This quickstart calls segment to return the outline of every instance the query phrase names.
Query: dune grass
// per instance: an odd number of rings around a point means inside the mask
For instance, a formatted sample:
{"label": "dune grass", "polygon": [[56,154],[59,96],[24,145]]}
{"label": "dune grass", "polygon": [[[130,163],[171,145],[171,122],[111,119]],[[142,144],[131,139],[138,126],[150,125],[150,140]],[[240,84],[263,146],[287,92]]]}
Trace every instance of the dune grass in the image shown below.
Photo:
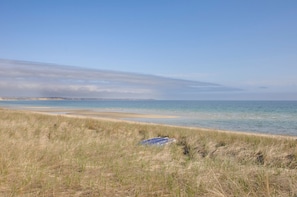
{"label": "dune grass", "polygon": [[[293,138],[260,136],[205,130],[156,125],[121,122],[94,119],[47,115],[4,109],[0,109],[0,196],[256,196],[272,196],[297,197],[297,140]],[[160,147],[139,145],[140,140],[158,136],[166,136],[177,139],[176,143]]]}

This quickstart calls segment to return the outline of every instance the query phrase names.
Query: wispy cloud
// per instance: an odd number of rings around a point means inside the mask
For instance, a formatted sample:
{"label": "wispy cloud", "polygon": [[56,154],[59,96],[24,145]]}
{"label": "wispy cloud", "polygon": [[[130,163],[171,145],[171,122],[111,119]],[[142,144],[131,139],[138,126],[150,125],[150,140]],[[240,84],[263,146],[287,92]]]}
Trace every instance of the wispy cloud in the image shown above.
{"label": "wispy cloud", "polygon": [[9,60],[0,60],[0,96],[30,96],[53,97],[59,96],[64,97],[82,97],[86,98],[90,97],[101,98],[132,98],[176,99],[197,99],[198,96],[204,93],[235,92],[241,90],[212,83],[194,81],[177,79],[158,76],[141,74],[102,70],[91,69],[51,64]]}

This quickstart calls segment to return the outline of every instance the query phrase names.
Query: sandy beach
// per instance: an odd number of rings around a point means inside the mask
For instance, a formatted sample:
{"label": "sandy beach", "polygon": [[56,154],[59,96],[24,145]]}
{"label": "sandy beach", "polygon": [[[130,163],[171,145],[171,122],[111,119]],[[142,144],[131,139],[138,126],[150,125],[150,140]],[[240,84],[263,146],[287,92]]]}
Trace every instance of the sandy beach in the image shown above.
{"label": "sandy beach", "polygon": [[150,114],[130,113],[123,112],[105,111],[101,111],[82,109],[76,109],[62,108],[40,107],[28,107],[24,108],[19,108],[22,110],[35,112],[40,113],[58,115],[62,115],[76,117],[90,117],[95,118],[110,119],[114,120],[116,119],[121,120],[129,118],[131,119],[136,118],[156,119],[169,118],[176,118],[176,116],[161,115],[155,114]]}
{"label": "sandy beach", "polygon": [[173,116],[153,114],[147,114],[131,113],[119,112],[111,111],[113,112],[82,109],[78,110],[78,109],[63,108],[43,107],[28,107],[24,108],[19,108],[24,111],[31,112],[48,115],[54,115],[54,116],[58,115],[67,117],[80,118],[91,118],[100,120],[104,120],[117,122],[118,121],[122,122],[142,124],[157,125],[162,125],[175,128],[185,128],[189,129],[198,130],[197,129],[205,131],[214,131],[225,133],[256,136],[280,138],[297,139],[297,136],[276,135],[270,134],[257,133],[248,131],[240,131],[222,130],[205,128],[197,127],[190,127],[182,126],[168,125],[152,123],[137,121],[137,119],[145,118],[146,119],[159,119],[168,118],[172,119],[177,118],[177,116]]}

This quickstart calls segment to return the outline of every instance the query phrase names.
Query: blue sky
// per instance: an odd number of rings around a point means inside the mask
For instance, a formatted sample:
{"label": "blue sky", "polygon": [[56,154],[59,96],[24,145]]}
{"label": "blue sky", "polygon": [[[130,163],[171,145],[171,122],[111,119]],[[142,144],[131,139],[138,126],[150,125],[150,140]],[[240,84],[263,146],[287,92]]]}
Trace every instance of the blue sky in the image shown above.
{"label": "blue sky", "polygon": [[[8,0],[0,0],[0,59],[22,60],[36,62],[53,63],[59,65],[69,65],[87,69],[95,69],[137,73],[151,76],[155,75],[163,77],[210,83],[226,87],[226,91],[203,94],[187,94],[186,99],[263,99],[297,99],[297,1],[293,0],[281,1],[268,0],[258,1],[177,1],[173,0],[127,1],[118,0],[100,1],[56,0],[46,1],[28,0],[24,1]],[[175,98],[182,99],[186,93],[179,89],[180,95],[161,96],[162,99]]]}

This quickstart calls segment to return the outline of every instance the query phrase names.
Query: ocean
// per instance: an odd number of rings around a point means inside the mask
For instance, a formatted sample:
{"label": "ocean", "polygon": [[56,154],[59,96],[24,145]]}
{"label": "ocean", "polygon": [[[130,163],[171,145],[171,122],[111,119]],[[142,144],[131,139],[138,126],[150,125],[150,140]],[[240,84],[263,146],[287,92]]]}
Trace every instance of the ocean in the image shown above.
{"label": "ocean", "polygon": [[136,121],[181,126],[206,128],[224,130],[250,132],[282,135],[297,136],[297,101],[176,101],[154,100],[72,100],[60,100],[34,101],[29,100],[25,101],[0,101],[0,106],[16,108],[23,107],[47,107],[58,108],[85,109],[98,111],[138,113],[145,114],[156,114],[176,116],[176,118],[149,119],[141,118],[126,119]]}

